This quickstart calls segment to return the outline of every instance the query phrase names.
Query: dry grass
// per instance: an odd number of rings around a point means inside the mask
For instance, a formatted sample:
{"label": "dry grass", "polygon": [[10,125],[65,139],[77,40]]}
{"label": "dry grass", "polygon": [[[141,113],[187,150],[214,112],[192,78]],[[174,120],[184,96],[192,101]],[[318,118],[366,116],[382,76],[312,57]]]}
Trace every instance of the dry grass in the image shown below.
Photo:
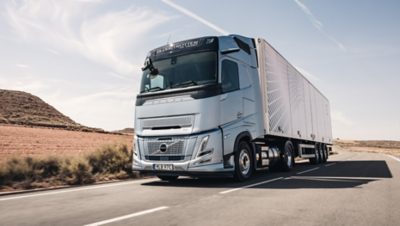
{"label": "dry grass", "polygon": [[0,125],[0,162],[3,162],[14,157],[24,156],[39,157],[45,157],[50,155],[57,156],[64,156],[73,157],[77,155],[84,155],[92,152],[98,148],[108,144],[118,143],[127,145],[128,149],[132,148],[133,134],[127,135],[108,134],[100,133],[75,131],[71,131],[59,129],[39,128],[33,128],[20,126]]}
{"label": "dry grass", "polygon": [[400,156],[400,141],[396,141],[374,140],[336,140],[335,139],[334,144],[335,145],[350,151],[364,152],[368,152],[381,153],[388,154],[396,156]]}
{"label": "dry grass", "polygon": [[83,156],[76,156],[71,158],[51,156],[47,157],[15,157],[4,162],[0,166],[0,190],[27,189],[65,185],[90,184],[99,181],[104,181],[118,179],[134,178],[139,175],[133,174],[131,168],[132,156],[131,152],[126,145],[105,145],[94,152]]}

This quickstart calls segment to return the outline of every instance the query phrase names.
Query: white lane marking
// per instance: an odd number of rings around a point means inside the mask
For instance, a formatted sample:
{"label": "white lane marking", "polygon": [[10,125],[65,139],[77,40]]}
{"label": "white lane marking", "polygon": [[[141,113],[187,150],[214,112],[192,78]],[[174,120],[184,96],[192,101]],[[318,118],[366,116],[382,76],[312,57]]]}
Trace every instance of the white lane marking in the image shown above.
{"label": "white lane marking", "polygon": [[325,167],[327,167],[337,164],[335,163],[329,163],[331,164],[326,164]]}
{"label": "white lane marking", "polygon": [[152,178],[150,179],[146,179],[138,180],[127,182],[122,182],[112,183],[104,185],[93,185],[85,187],[77,188],[67,188],[54,191],[36,193],[32,194],[25,195],[15,196],[4,198],[0,198],[0,202],[3,201],[13,200],[40,196],[53,195],[65,193],[80,191],[97,189],[101,188],[105,188],[117,186],[135,184],[145,182],[149,182],[157,179]]}
{"label": "white lane marking", "polygon": [[386,155],[389,157],[395,160],[400,162],[400,159],[396,157],[391,155]]}
{"label": "white lane marking", "polygon": [[222,194],[225,194],[236,191],[241,190],[245,188],[247,188],[254,187],[259,185],[273,182],[279,180],[283,179],[283,177],[278,177],[280,178],[276,178],[269,180],[260,182],[253,184],[247,185],[240,187],[228,190],[226,190],[218,193]]}
{"label": "white lane marking", "polygon": [[325,176],[293,176],[290,178],[295,179],[303,179],[301,180],[308,179],[315,179],[332,180],[357,180],[355,181],[364,180],[382,180],[386,178],[378,177],[343,177],[331,176],[333,177]]}
{"label": "white lane marking", "polygon": [[169,208],[168,206],[162,206],[160,207],[159,207],[142,211],[126,215],[114,218],[89,224],[83,225],[86,226],[98,226],[115,222],[131,218],[148,214],[159,211]]}
{"label": "white lane marking", "polygon": [[319,169],[321,167],[317,167],[307,170],[296,173],[296,175],[299,175],[309,172]]}

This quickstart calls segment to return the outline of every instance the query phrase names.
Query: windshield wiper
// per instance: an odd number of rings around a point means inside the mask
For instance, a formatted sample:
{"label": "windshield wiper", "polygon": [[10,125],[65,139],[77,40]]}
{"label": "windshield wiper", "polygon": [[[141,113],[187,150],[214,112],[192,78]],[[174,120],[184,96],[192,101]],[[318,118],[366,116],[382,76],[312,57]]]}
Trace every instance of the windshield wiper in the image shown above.
{"label": "windshield wiper", "polygon": [[192,80],[189,80],[184,82],[176,84],[175,84],[172,86],[173,88],[178,87],[184,87],[193,85],[197,85],[197,82],[196,82]]}
{"label": "windshield wiper", "polygon": [[154,87],[151,88],[145,90],[148,92],[157,91],[163,90],[166,88],[162,88],[158,86]]}

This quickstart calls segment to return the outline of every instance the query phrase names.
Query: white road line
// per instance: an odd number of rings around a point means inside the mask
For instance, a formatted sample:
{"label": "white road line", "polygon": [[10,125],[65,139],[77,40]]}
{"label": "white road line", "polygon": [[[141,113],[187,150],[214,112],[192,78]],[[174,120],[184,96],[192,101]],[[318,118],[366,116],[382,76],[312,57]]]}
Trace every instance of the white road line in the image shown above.
{"label": "white road line", "polygon": [[337,164],[335,163],[329,163],[331,164],[326,164],[325,167],[327,167]]}
{"label": "white road line", "polygon": [[396,157],[391,155],[386,155],[389,157],[395,160],[400,162],[400,159]]}
{"label": "white road line", "polygon": [[275,178],[270,180],[264,181],[258,183],[247,185],[241,187],[228,190],[226,190],[218,193],[222,194],[225,194],[236,191],[241,190],[245,188],[255,187],[256,186],[264,184],[271,183],[271,182],[283,179],[283,177],[278,177],[280,178]]}
{"label": "white road line", "polygon": [[333,177],[325,176],[293,176],[290,178],[295,179],[300,179],[304,180],[305,179],[309,179],[314,180],[312,179],[330,180],[357,180],[355,181],[364,180],[383,180],[387,178],[377,177],[345,177],[331,176]]}
{"label": "white road line", "polygon": [[321,167],[316,167],[314,168],[300,172],[296,173],[296,175],[299,175],[309,172],[319,169]]}
{"label": "white road line", "polygon": [[13,200],[27,198],[43,196],[49,195],[53,195],[66,193],[80,191],[97,189],[125,185],[135,184],[145,182],[149,182],[155,180],[157,180],[153,178],[149,179],[144,179],[127,182],[122,182],[112,183],[104,185],[93,185],[84,187],[76,188],[67,188],[54,191],[36,193],[32,194],[16,196],[13,196],[4,198],[0,198],[0,202],[3,201]]}
{"label": "white road line", "polygon": [[160,206],[162,207],[159,207],[151,209],[138,212],[122,216],[106,220],[93,223],[84,225],[85,226],[98,226],[115,222],[131,218],[148,214],[159,211],[169,208],[170,207],[164,206]]}

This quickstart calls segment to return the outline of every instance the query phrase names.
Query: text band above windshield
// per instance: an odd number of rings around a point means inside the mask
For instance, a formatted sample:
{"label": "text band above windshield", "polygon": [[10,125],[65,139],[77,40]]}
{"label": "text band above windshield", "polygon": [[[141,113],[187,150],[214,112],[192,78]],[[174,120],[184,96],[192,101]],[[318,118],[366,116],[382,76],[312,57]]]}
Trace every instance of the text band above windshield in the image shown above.
{"label": "text band above windshield", "polygon": [[197,38],[169,44],[158,48],[153,50],[149,52],[150,57],[153,61],[173,56],[202,51],[218,51],[218,37],[203,37],[201,38]]}

